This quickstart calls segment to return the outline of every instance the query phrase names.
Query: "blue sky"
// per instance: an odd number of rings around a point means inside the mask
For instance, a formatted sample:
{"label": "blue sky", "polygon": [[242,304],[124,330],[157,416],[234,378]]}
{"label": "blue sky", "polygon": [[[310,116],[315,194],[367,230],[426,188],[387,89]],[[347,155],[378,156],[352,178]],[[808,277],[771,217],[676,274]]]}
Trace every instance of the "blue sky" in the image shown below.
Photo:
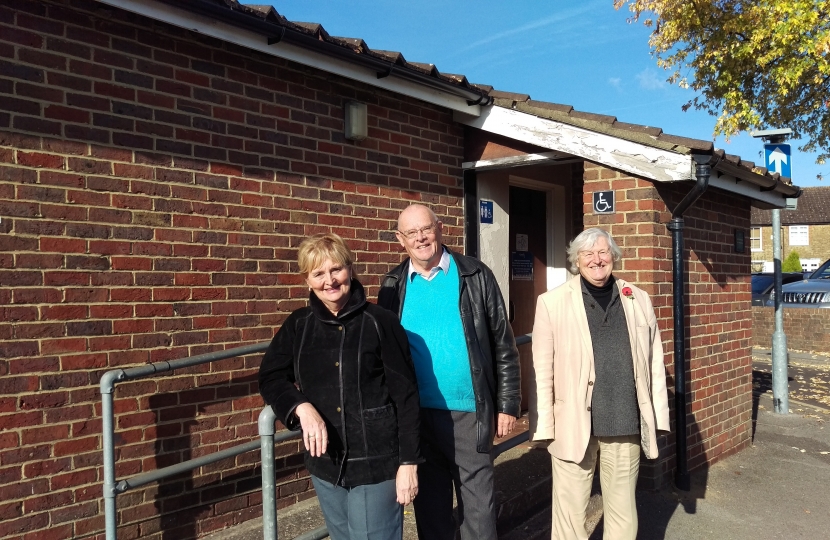
{"label": "blue sky", "polygon": [[[640,23],[627,23],[627,9],[615,11],[612,0],[580,0],[576,2],[529,0],[496,1],[403,0],[278,0],[272,4],[280,14],[293,21],[321,23],[332,36],[363,38],[370,48],[401,52],[407,60],[435,64],[439,71],[466,75],[471,82],[491,85],[500,90],[529,94],[533,99],[571,105],[577,110],[615,116],[621,121],[660,127],[667,133],[711,141],[715,117],[700,111],[682,111],[681,106],[695,96],[692,92],[664,82],[669,74],[658,67],[648,48],[649,31]],[[803,187],[829,184],[815,179],[818,172],[830,177],[829,166],[815,165],[815,155],[799,152],[793,140],[793,183]],[[715,139],[715,147],[763,165],[762,142],[742,133],[728,142],[721,137]]]}

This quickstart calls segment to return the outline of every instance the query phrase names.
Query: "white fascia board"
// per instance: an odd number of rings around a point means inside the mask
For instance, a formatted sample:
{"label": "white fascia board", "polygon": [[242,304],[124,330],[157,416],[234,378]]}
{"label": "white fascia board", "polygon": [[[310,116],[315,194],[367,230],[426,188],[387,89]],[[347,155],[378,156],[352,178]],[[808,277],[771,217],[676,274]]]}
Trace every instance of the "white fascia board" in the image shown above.
{"label": "white fascia board", "polygon": [[564,160],[573,161],[572,156],[558,152],[543,152],[545,153],[530,154],[469,162],[462,162],[462,169],[467,170],[472,170],[483,171],[495,169],[500,169],[552,162],[560,163]]}
{"label": "white fascia board", "polygon": [[734,176],[723,174],[719,175],[713,170],[709,180],[709,186],[772,205],[778,208],[784,208],[786,203],[784,194],[776,191],[761,191],[761,187],[746,181],[737,180]]}
{"label": "white fascia board", "polygon": [[98,0],[96,1],[159,21],[274,56],[390,91],[475,117],[481,113],[480,105],[468,105],[466,99],[437,89],[393,76],[378,79],[375,70],[355,64],[337,60],[327,55],[283,42],[268,46],[265,36],[198,14],[166,4],[149,0]]}
{"label": "white fascia board", "polygon": [[578,157],[613,168],[625,171],[636,176],[662,182],[694,180],[694,164],[690,156],[655,148],[603,134],[533,115],[496,106],[491,106],[483,110],[480,116],[474,117],[456,113],[454,117],[457,122],[485,131]]}

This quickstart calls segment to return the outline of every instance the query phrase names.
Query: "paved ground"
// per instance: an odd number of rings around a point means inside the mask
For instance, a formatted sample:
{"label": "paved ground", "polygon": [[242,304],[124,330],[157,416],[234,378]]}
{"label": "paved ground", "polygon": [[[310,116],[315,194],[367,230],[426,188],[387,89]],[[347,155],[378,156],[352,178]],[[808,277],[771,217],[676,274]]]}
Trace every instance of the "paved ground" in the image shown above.
{"label": "paved ground", "polygon": [[[790,409],[796,412],[804,405],[809,405],[830,408],[830,357],[816,354],[790,352],[788,365]],[[772,370],[771,351],[763,349],[754,349],[753,354],[753,389],[755,393],[762,392],[771,392],[772,386]]]}

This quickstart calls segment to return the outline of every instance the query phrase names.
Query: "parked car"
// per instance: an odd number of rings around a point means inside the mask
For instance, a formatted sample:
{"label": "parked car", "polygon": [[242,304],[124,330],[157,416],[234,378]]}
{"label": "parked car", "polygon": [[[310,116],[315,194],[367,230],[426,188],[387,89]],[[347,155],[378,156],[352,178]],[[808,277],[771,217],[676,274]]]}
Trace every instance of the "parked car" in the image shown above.
{"label": "parked car", "polygon": [[[786,308],[830,308],[830,258],[814,272],[804,280],[790,283],[782,287],[782,306]],[[774,294],[771,293],[766,305],[774,307]]]}
{"label": "parked car", "polygon": [[[772,291],[774,287],[774,273],[752,273],[751,278],[752,297],[751,306],[765,306],[770,297]],[[803,272],[793,272],[791,273],[782,273],[782,283],[787,284],[805,279]]]}

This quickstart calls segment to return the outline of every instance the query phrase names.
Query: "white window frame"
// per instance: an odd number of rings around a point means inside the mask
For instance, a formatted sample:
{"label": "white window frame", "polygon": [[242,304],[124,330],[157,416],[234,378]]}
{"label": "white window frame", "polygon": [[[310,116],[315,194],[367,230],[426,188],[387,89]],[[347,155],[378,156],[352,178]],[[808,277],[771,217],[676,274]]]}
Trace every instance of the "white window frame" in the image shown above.
{"label": "white window frame", "polygon": [[788,227],[789,239],[789,246],[809,246],[809,225],[791,225]]}
{"label": "white window frame", "polygon": [[[762,227],[750,227],[750,243],[752,252],[759,252],[763,251],[763,242]],[[755,242],[757,239],[757,247],[755,247]]]}

